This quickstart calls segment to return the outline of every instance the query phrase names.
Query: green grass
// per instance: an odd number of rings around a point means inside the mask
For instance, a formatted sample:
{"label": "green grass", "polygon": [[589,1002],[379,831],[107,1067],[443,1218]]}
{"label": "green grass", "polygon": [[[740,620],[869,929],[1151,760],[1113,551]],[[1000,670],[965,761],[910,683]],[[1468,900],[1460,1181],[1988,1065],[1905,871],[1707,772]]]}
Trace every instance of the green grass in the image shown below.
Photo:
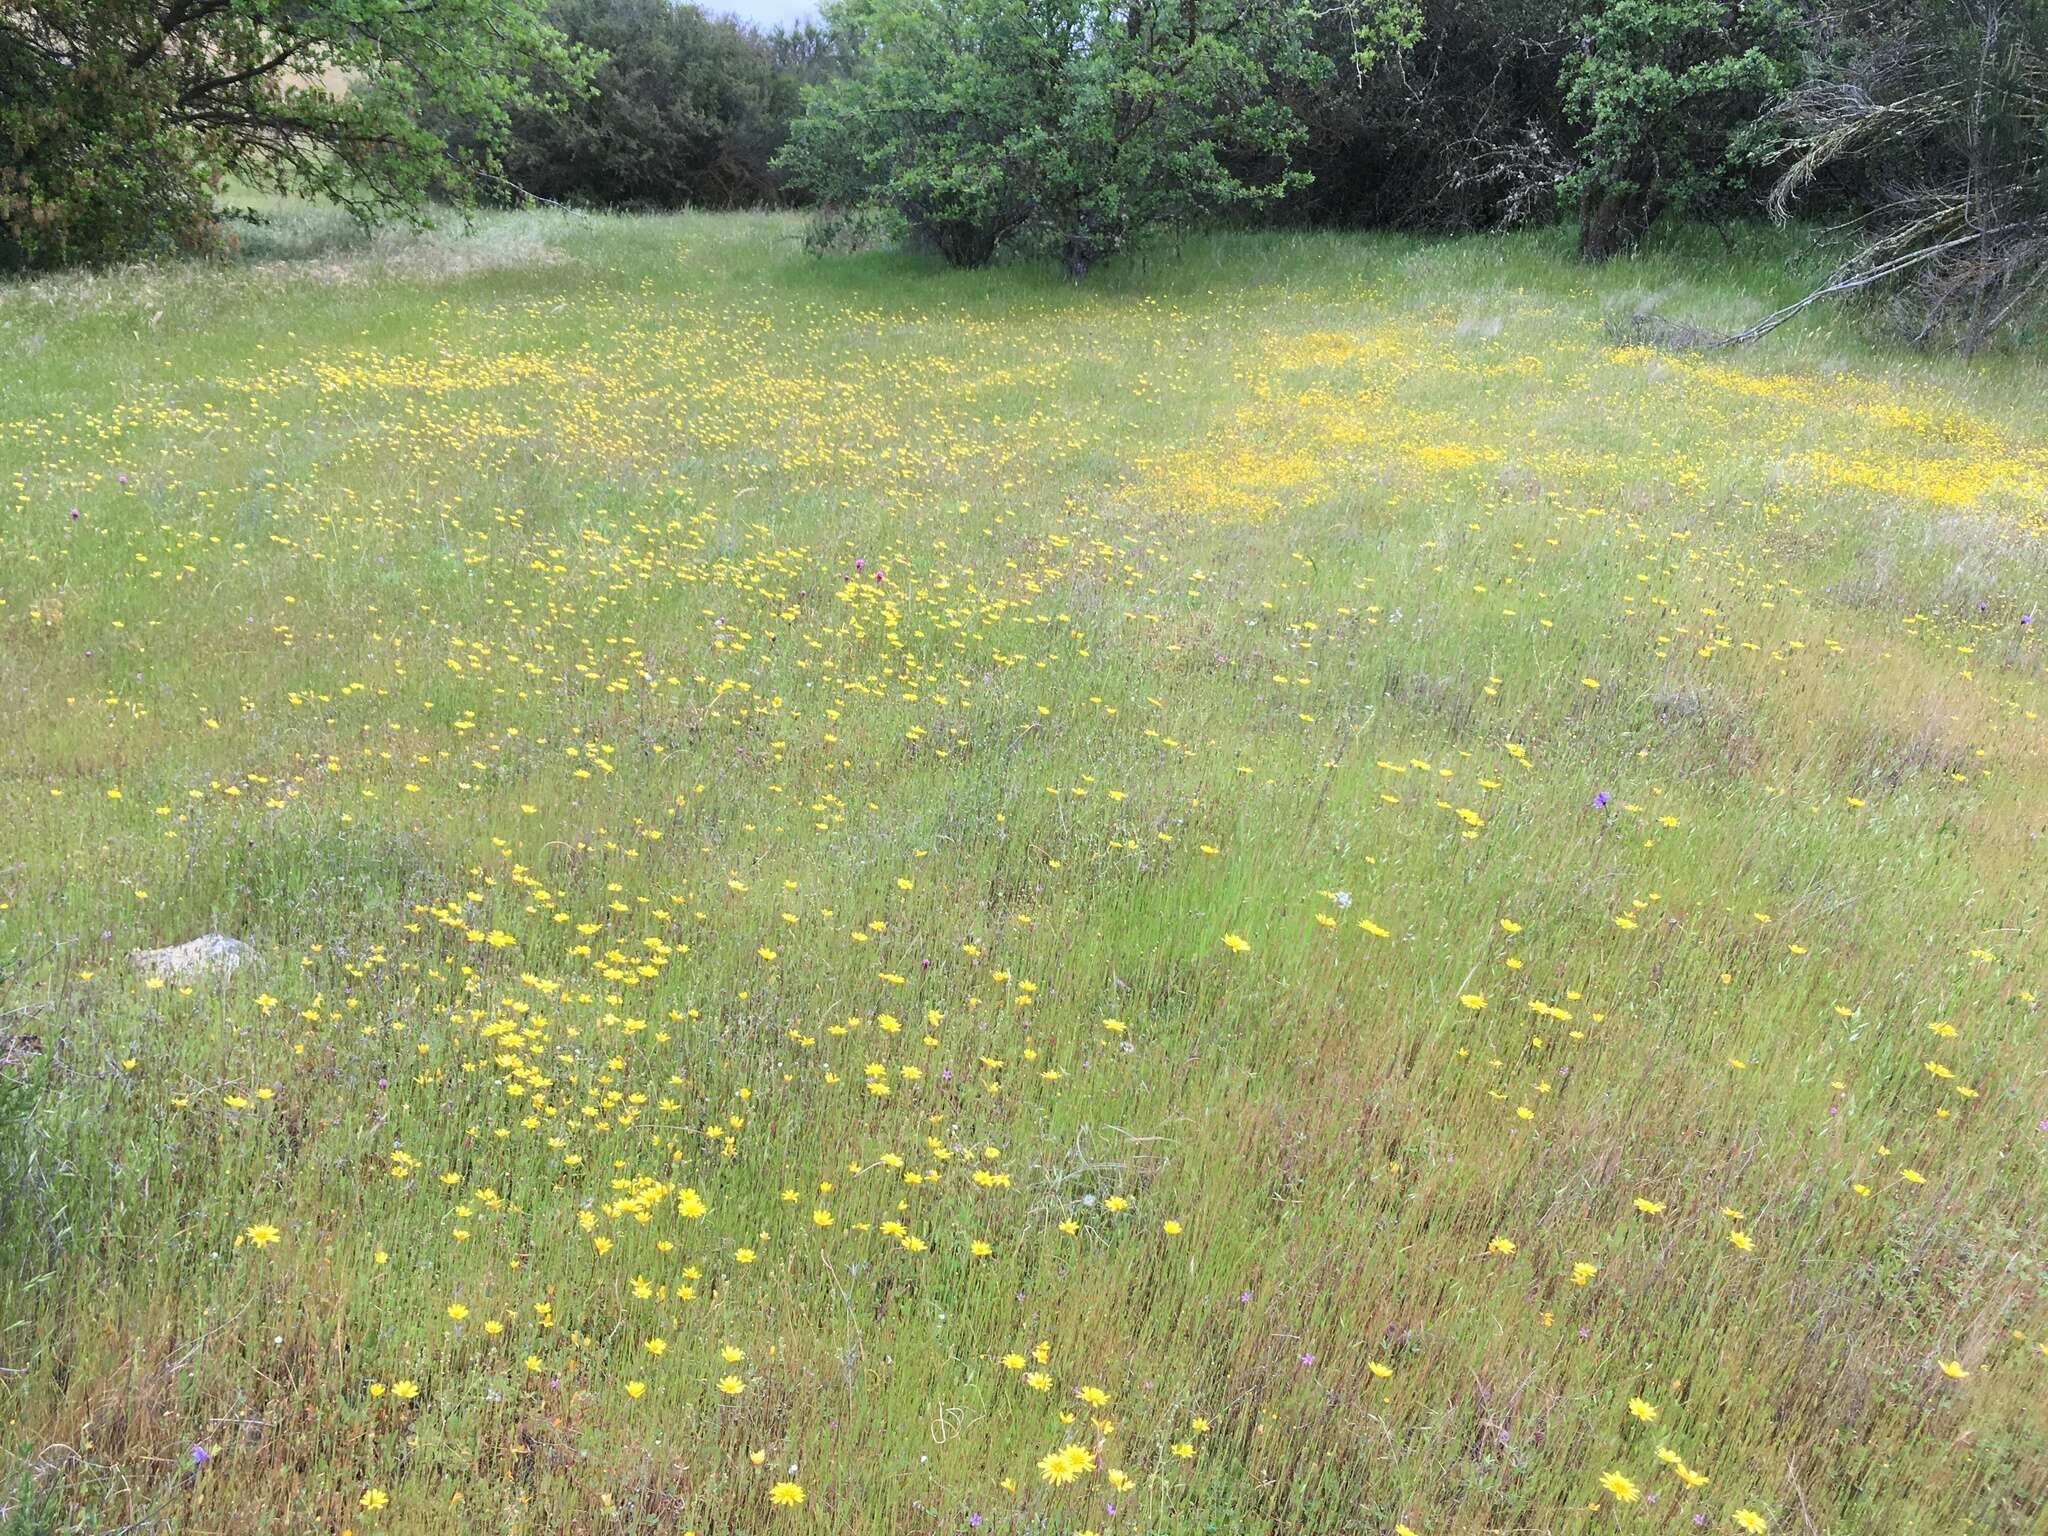
{"label": "green grass", "polygon": [[[1613,339],[1641,307],[1728,326],[1801,291],[1801,248],[1776,236],[1692,237],[1592,273],[1552,234],[1438,244],[1368,237],[1212,237],[1074,288],[1032,269],[950,274],[893,254],[809,262],[787,219],[504,217],[464,234],[366,240],[287,221],[237,263],[69,278],[0,292],[0,815],[0,1054],[20,1104],[0,1120],[0,1530],[1063,1533],[1685,1530],[2038,1531],[2048,1512],[2041,902],[2048,370],[2020,355],[1968,366],[1889,349],[1833,310],[1737,355],[1646,353]],[[267,957],[228,986],[152,987],[122,957],[219,928]],[[1071,1443],[1095,1468],[1056,1486],[1036,1464]]]}

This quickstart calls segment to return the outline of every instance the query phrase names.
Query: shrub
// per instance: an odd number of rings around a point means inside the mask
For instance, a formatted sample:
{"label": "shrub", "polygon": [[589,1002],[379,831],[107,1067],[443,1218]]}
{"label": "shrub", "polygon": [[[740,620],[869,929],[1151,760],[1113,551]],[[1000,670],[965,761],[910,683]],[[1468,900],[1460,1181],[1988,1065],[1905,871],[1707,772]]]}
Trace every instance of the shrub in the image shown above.
{"label": "shrub", "polygon": [[594,64],[541,19],[537,0],[24,0],[0,10],[0,141],[8,152],[0,176],[0,264],[23,268],[108,260],[210,239],[210,196],[229,176],[260,188],[329,197],[363,218],[418,210],[435,191],[463,194],[463,169],[434,120],[463,120],[483,160],[501,143],[511,110],[530,100],[536,70],[570,91],[580,89]]}
{"label": "shrub", "polygon": [[165,79],[133,64],[99,7],[81,6],[29,16],[0,15],[0,137],[0,269],[48,268],[64,262],[201,246],[211,235],[209,187],[202,169],[204,144],[198,131],[165,118],[175,101]]}
{"label": "shrub", "polygon": [[915,236],[953,265],[980,266],[1008,247],[1054,255],[1076,279],[1150,231],[1178,228],[1225,208],[1269,202],[1303,179],[1284,157],[1301,136],[1300,122],[1274,92],[1278,82],[1317,79],[1329,65],[1310,45],[1310,12],[1290,0],[1071,0],[835,0],[826,17],[854,62],[848,77],[810,90],[780,161],[796,184],[828,206],[879,204],[899,212]]}
{"label": "shrub", "polygon": [[[547,17],[570,42],[606,56],[587,94],[575,95],[561,112],[529,107],[514,112],[503,177],[519,189],[553,200],[621,207],[747,207],[780,200],[781,179],[770,163],[799,104],[797,77],[779,65],[768,41],[730,18],[711,18],[696,7],[660,0],[556,0]],[[550,96],[573,96],[566,82],[550,82]]]}
{"label": "shrub", "polygon": [[1579,166],[1562,183],[1565,193],[1577,199],[1581,254],[1601,260],[1636,242],[1662,212],[1711,213],[1757,179],[1757,166],[1772,137],[1759,116],[1797,79],[1800,21],[1792,0],[1605,0],[1579,23],[1579,49],[1564,64],[1561,78],[1565,114],[1581,128],[1575,145]]}
{"label": "shrub", "polygon": [[1578,0],[1418,0],[1404,26],[1385,34],[1369,68],[1357,67],[1357,35],[1348,17],[1326,18],[1317,24],[1317,46],[1335,65],[1325,81],[1291,95],[1308,133],[1294,160],[1312,179],[1287,199],[1285,216],[1304,222],[1459,231],[1500,227],[1554,215],[1557,183],[1567,171],[1571,130],[1563,119],[1558,74]]}

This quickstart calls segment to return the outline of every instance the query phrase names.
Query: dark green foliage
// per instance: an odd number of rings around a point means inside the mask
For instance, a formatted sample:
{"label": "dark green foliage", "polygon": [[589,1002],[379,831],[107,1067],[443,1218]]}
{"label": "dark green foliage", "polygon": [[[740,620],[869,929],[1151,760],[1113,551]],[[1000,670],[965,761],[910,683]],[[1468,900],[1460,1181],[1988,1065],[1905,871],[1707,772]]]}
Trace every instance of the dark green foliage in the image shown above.
{"label": "dark green foliage", "polygon": [[166,119],[178,95],[163,73],[130,62],[137,46],[112,13],[101,6],[65,3],[31,14],[0,14],[0,226],[0,270],[52,266],[71,260],[146,253],[202,244],[210,232],[210,193],[202,168],[203,139],[197,129]]}
{"label": "dark green foliage", "polygon": [[34,1447],[24,1446],[16,1454],[5,1486],[0,1486],[0,1536],[52,1536],[61,1529],[57,1496],[37,1483]]}
{"label": "dark green foliage", "polygon": [[848,74],[854,62],[849,47],[849,39],[833,29],[814,21],[800,20],[787,26],[777,28],[761,36],[761,42],[777,70],[794,78],[799,85],[819,85]]}
{"label": "dark green foliage", "polygon": [[1565,115],[1579,127],[1576,168],[1561,185],[1578,204],[1581,254],[1600,260],[1636,242],[1662,212],[1712,213],[1756,179],[1756,164],[1771,142],[1758,117],[1798,79],[1799,17],[1793,0],[1606,0],[1579,21],[1580,42],[1560,74]]}
{"label": "dark green foliage", "polygon": [[1344,18],[1318,23],[1317,44],[1337,65],[1324,84],[1296,94],[1296,109],[1309,130],[1295,162],[1312,176],[1311,184],[1289,197],[1285,214],[1306,223],[1458,231],[1495,228],[1551,216],[1572,133],[1564,121],[1557,77],[1580,0],[1418,0],[1409,30],[1363,71],[1353,63],[1354,32]]}
{"label": "dark green foliage", "polygon": [[218,239],[217,204],[230,184],[331,198],[367,221],[475,193],[627,208],[817,203],[812,249],[857,248],[902,235],[958,266],[1025,251],[1058,261],[1076,278],[1146,237],[1225,217],[1453,231],[1499,228],[1575,210],[1581,254],[1596,261],[1635,244],[1662,215],[1715,220],[1751,209],[1774,178],[1771,206],[1840,220],[1856,243],[1823,291],[1886,294],[1908,335],[1973,347],[2039,313],[2048,290],[2048,0],[828,0],[826,20],[767,33],[671,0],[3,0],[0,30],[0,270],[207,248]]}
{"label": "dark green foliage", "polygon": [[729,18],[708,16],[697,7],[660,0],[554,0],[547,17],[570,41],[606,56],[589,92],[560,112],[524,109],[514,114],[511,141],[503,157],[505,179],[518,189],[553,200],[618,207],[749,207],[780,200],[780,179],[770,165],[797,107],[800,71],[817,67],[809,39],[801,32],[788,37],[789,65],[778,57],[775,44]]}
{"label": "dark green foliage", "polygon": [[533,99],[529,80],[539,70],[568,90],[578,89],[591,67],[542,20],[540,0],[9,0],[0,23],[0,267],[43,267],[204,245],[211,237],[210,199],[227,177],[261,188],[327,197],[366,217],[417,210],[435,192],[463,193],[463,168],[431,121],[462,121],[481,160],[502,140],[510,111]]}
{"label": "dark green foliage", "polygon": [[1329,66],[1310,46],[1309,11],[1292,0],[886,0],[838,0],[827,19],[856,62],[847,78],[810,89],[781,161],[796,184],[830,207],[879,205],[899,212],[915,236],[955,265],[980,266],[1008,247],[1054,255],[1077,278],[1149,231],[1178,228],[1225,209],[1270,202],[1304,179],[1285,159],[1302,131],[1275,86],[1319,77]]}

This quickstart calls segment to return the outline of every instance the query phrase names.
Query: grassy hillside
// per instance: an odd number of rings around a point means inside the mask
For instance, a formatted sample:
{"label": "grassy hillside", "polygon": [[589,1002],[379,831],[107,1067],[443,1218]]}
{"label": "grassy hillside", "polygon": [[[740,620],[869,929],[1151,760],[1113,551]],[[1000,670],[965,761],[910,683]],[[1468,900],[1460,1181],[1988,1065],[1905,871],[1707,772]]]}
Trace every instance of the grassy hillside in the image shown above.
{"label": "grassy hillside", "polygon": [[[0,290],[0,1058],[15,1089],[0,1113],[0,1530],[1013,1533],[2040,1530],[2048,1515],[2048,1075],[2041,1042],[2048,367],[2016,358],[1968,367],[1869,345],[1835,312],[1737,355],[1644,351],[1617,324],[1644,303],[1726,324],[1800,291],[1776,248],[1670,250],[1589,273],[1554,239],[1218,238],[1075,289],[1034,272],[943,273],[892,255],[809,262],[787,220],[511,218],[462,235],[348,248],[271,232],[273,259]],[[225,985],[152,981],[123,957],[216,929],[265,957]]]}

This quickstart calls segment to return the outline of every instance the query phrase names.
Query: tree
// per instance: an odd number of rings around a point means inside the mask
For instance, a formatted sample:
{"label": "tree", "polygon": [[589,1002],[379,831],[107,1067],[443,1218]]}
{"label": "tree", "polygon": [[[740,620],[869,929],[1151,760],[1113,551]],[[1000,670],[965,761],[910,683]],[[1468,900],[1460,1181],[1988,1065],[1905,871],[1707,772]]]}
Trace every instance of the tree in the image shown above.
{"label": "tree", "polygon": [[1383,25],[1367,67],[1358,66],[1359,40],[1352,15],[1319,15],[1315,44],[1335,65],[1326,80],[1287,93],[1308,132],[1294,160],[1313,180],[1286,200],[1285,215],[1306,222],[1455,231],[1494,228],[1553,216],[1573,134],[1563,119],[1558,76],[1581,0],[1414,0],[1403,16],[1381,11]]}
{"label": "tree", "polygon": [[503,161],[504,177],[514,188],[550,199],[615,207],[747,207],[780,200],[780,178],[770,164],[800,103],[796,75],[778,64],[771,43],[734,20],[669,0],[554,0],[547,17],[572,43],[604,56],[588,93],[573,94],[567,82],[550,81],[550,95],[572,97],[560,111],[539,103],[515,109]]}
{"label": "tree", "polygon": [[1301,135],[1301,124],[1276,95],[1277,83],[1318,78],[1330,66],[1310,45],[1310,13],[1304,0],[833,0],[825,14],[854,62],[848,77],[805,91],[805,106],[780,161],[795,183],[828,205],[887,205],[950,263],[983,265],[1004,248],[1036,249],[1056,256],[1076,279],[1151,230],[1176,228],[1229,207],[1268,203],[1302,180],[1285,156]]}
{"label": "tree", "polygon": [[1580,19],[1580,51],[1567,59],[1561,74],[1566,115],[1582,128],[1576,146],[1579,164],[1563,186],[1578,201],[1581,254],[1598,261],[1637,241],[1662,212],[1707,213],[1755,178],[1755,168],[1770,140],[1760,116],[1798,78],[1799,20],[1792,0],[1602,0],[1597,9]]}
{"label": "tree", "polygon": [[795,78],[800,85],[820,85],[849,73],[853,63],[844,35],[812,19],[802,18],[764,34],[762,41],[778,71]]}
{"label": "tree", "polygon": [[2048,5],[2041,0],[1883,0],[1823,12],[1811,76],[1783,102],[1779,114],[1793,135],[1769,206],[1782,219],[1796,200],[1846,180],[1856,208],[1854,247],[1825,286],[1743,333],[1758,335],[1821,297],[1865,290],[1890,294],[1903,330],[1916,341],[1950,340],[1967,352],[2042,310],[2048,298]]}
{"label": "tree", "polygon": [[327,197],[364,218],[418,209],[435,193],[466,194],[465,166],[434,121],[463,121],[474,137],[473,162],[488,161],[515,108],[534,99],[533,76],[541,72],[565,92],[581,90],[596,61],[568,45],[541,15],[542,0],[6,0],[0,15],[0,266],[29,267],[108,259],[210,238],[212,194],[228,177],[259,188]]}

